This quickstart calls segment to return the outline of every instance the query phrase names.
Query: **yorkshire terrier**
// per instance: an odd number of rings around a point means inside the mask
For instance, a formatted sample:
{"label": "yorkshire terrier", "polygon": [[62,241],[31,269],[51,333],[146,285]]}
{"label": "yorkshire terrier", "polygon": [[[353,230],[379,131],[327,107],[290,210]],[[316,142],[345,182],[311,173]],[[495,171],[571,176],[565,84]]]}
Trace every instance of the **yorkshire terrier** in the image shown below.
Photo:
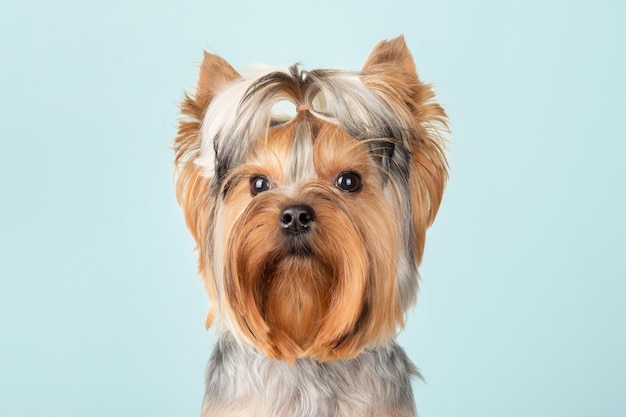
{"label": "yorkshire terrier", "polygon": [[[447,179],[444,136],[448,121],[430,86],[421,82],[403,36],[377,44],[359,73],[336,70],[302,70],[297,64],[285,70],[262,67],[241,75],[222,58],[205,52],[196,90],[183,98],[178,133],[175,140],[176,192],[190,230],[197,243],[199,272],[212,304],[205,324],[217,323],[216,343],[208,365],[202,417],[408,417],[417,416],[410,382],[419,372],[395,340],[407,311],[416,301],[426,231],[437,213]],[[293,105],[293,114],[281,114],[281,102]]]}

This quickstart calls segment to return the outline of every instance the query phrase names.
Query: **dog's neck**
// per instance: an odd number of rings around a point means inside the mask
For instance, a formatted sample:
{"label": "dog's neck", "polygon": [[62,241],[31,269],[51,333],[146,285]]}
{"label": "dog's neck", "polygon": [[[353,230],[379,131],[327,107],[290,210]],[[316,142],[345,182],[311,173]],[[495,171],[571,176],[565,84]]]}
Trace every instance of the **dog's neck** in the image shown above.
{"label": "dog's neck", "polygon": [[228,416],[239,417],[291,416],[314,417],[353,417],[390,416],[415,417],[416,413],[410,381],[412,377],[421,378],[418,371],[401,348],[393,341],[388,346],[366,349],[353,359],[322,362],[311,359],[298,359],[292,364],[267,357],[249,345],[243,346],[237,342],[231,333],[225,332],[218,339],[208,365],[205,396],[202,413],[203,417],[223,416],[224,410],[229,410]]}

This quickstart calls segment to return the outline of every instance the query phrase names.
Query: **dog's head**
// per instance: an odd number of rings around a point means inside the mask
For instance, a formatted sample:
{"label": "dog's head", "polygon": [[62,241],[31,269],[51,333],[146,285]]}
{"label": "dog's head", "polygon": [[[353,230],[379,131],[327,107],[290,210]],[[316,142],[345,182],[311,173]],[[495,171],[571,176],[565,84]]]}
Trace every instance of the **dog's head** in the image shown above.
{"label": "dog's head", "polygon": [[[199,270],[214,306],[207,323],[216,318],[239,339],[250,343],[269,356],[290,361],[301,356],[325,360],[354,357],[366,346],[388,343],[403,323],[405,311],[415,302],[419,278],[417,269],[423,254],[426,230],[432,223],[440,204],[448,173],[440,130],[446,128],[446,116],[429,86],[419,81],[411,55],[402,37],[379,43],[367,59],[361,72],[326,70],[303,71],[297,65],[286,70],[260,69],[243,77],[222,58],[205,52],[196,91],[184,98],[176,141],[177,195],[199,251]],[[290,105],[291,112],[280,111]]]}

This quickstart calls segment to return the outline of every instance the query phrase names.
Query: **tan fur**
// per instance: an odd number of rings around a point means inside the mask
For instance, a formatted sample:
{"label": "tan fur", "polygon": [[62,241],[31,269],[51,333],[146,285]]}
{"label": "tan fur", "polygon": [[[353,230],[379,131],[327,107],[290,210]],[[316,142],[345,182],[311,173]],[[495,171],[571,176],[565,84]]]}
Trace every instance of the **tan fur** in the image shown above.
{"label": "tan fur", "polygon": [[[215,202],[209,191],[211,179],[204,177],[201,168],[194,164],[201,147],[200,127],[210,101],[224,86],[238,78],[237,72],[222,58],[205,53],[195,95],[186,95],[181,107],[182,116],[176,141],[177,196],[199,251],[198,267],[209,297],[213,300],[219,296],[229,319],[250,342],[269,356],[289,361],[302,357],[329,360],[355,357],[364,347],[388,343],[403,324],[403,310],[398,304],[395,283],[402,220],[394,207],[400,202],[381,192],[383,181],[364,141],[354,139],[337,125],[310,117],[305,108],[294,120],[256,139],[244,163],[232,169],[224,182],[229,188],[223,203],[227,208],[220,219],[225,235],[214,237],[223,242],[225,278],[223,294],[218,294],[218,286],[211,272],[208,239],[214,234]],[[447,177],[447,166],[443,152],[443,142],[436,130],[446,127],[446,115],[441,106],[434,102],[431,87],[419,81],[411,55],[401,37],[377,45],[363,67],[363,82],[387,101],[415,134],[410,147],[412,158],[410,188],[415,236],[414,250],[419,264],[423,253],[426,230],[432,223],[440,204]],[[297,258],[285,252],[284,237],[276,224],[282,208],[290,204],[309,204],[316,212],[311,245],[315,257]],[[313,163],[316,177],[286,188],[285,168],[297,123],[310,123],[313,136]],[[355,170],[362,174],[364,187],[357,195],[348,195],[333,186],[339,172]],[[248,179],[255,175],[266,175],[273,183],[276,189],[251,197]],[[288,88],[282,93],[300,103],[299,91]],[[213,309],[206,321],[209,326],[213,317]]]}
{"label": "tan fur", "polygon": [[[247,181],[240,181],[231,189],[225,202],[230,208],[224,223],[233,225],[226,248],[232,260],[228,270],[234,278],[225,284],[230,314],[243,332],[250,332],[258,346],[271,356],[287,360],[306,356],[325,360],[355,356],[367,344],[388,340],[403,319],[394,299],[395,266],[375,260],[396,258],[398,248],[378,245],[376,241],[397,241],[395,220],[379,214],[394,212],[378,191],[381,181],[364,145],[349,136],[335,125],[318,121],[320,132],[316,139],[314,163],[319,177],[303,184],[290,196],[273,193],[261,194],[253,198],[249,194]],[[282,253],[283,237],[275,224],[281,208],[296,201],[313,206],[317,215],[315,240],[312,246],[324,263],[310,259],[295,259]],[[286,158],[285,138],[292,132],[288,125],[264,139],[253,152],[250,162],[234,169],[230,177],[248,178],[254,174],[263,174],[275,180],[278,186],[283,181],[280,161]],[[371,185],[365,187],[359,198],[346,196],[332,186],[337,173],[358,167]],[[363,212],[363,223],[348,227],[352,220],[337,213],[337,206],[327,200],[344,200],[346,212]],[[360,317],[364,300],[377,308]],[[371,250],[388,250],[386,254],[372,254]],[[355,332],[354,327],[360,318],[360,330]],[[364,235],[372,240],[371,244],[362,241]],[[336,253],[339,247],[346,247],[346,252]],[[267,276],[267,268],[272,268],[271,276]],[[356,236],[354,226],[360,233]]]}
{"label": "tan fur", "polygon": [[434,94],[430,85],[421,82],[417,74],[413,58],[406,45],[404,38],[400,37],[387,41],[382,41],[374,48],[363,67],[364,81],[369,87],[380,91],[383,96],[396,101],[395,109],[403,109],[405,104],[410,112],[407,118],[413,121],[413,127],[417,133],[417,139],[412,143],[413,165],[411,175],[411,185],[414,213],[413,221],[417,235],[415,243],[419,263],[424,251],[426,230],[433,222],[440,205],[447,180],[447,163],[444,155],[443,142],[440,132],[448,129],[446,112],[434,99]]}
{"label": "tan fur", "polygon": [[[174,162],[177,174],[176,193],[179,204],[183,207],[187,225],[197,243],[196,248],[199,252],[198,263],[198,270],[210,299],[214,300],[217,294],[214,280],[211,275],[209,260],[210,255],[206,249],[207,235],[211,232],[209,228],[209,220],[213,203],[212,199],[208,191],[210,179],[203,176],[201,168],[194,163],[195,159],[199,156],[201,144],[200,126],[209,103],[216,93],[239,76],[237,72],[221,57],[205,52],[203,61],[201,65],[198,83],[194,95],[186,94],[180,106],[181,116],[179,123],[178,134],[174,143],[175,157]],[[207,329],[211,324],[215,313],[213,306],[207,316],[206,325]]]}

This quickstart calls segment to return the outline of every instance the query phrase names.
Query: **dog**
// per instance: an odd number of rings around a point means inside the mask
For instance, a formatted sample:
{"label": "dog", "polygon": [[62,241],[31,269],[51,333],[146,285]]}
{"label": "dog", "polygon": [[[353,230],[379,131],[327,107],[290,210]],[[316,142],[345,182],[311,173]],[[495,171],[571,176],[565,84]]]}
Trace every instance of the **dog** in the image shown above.
{"label": "dog", "polygon": [[176,193],[190,231],[197,244],[198,270],[211,303],[206,325],[216,324],[216,342],[206,371],[206,388],[201,413],[202,417],[408,417],[417,416],[410,381],[420,374],[396,341],[398,331],[403,327],[407,310],[415,304],[419,281],[418,267],[423,257],[426,231],[435,219],[449,174],[445,155],[448,120],[443,107],[436,102],[431,86],[421,82],[403,36],[378,43],[367,58],[361,71],[303,70],[298,64],[286,69],[256,67],[240,75],[225,59],[205,51],[195,91],[184,94],[175,144]]}

